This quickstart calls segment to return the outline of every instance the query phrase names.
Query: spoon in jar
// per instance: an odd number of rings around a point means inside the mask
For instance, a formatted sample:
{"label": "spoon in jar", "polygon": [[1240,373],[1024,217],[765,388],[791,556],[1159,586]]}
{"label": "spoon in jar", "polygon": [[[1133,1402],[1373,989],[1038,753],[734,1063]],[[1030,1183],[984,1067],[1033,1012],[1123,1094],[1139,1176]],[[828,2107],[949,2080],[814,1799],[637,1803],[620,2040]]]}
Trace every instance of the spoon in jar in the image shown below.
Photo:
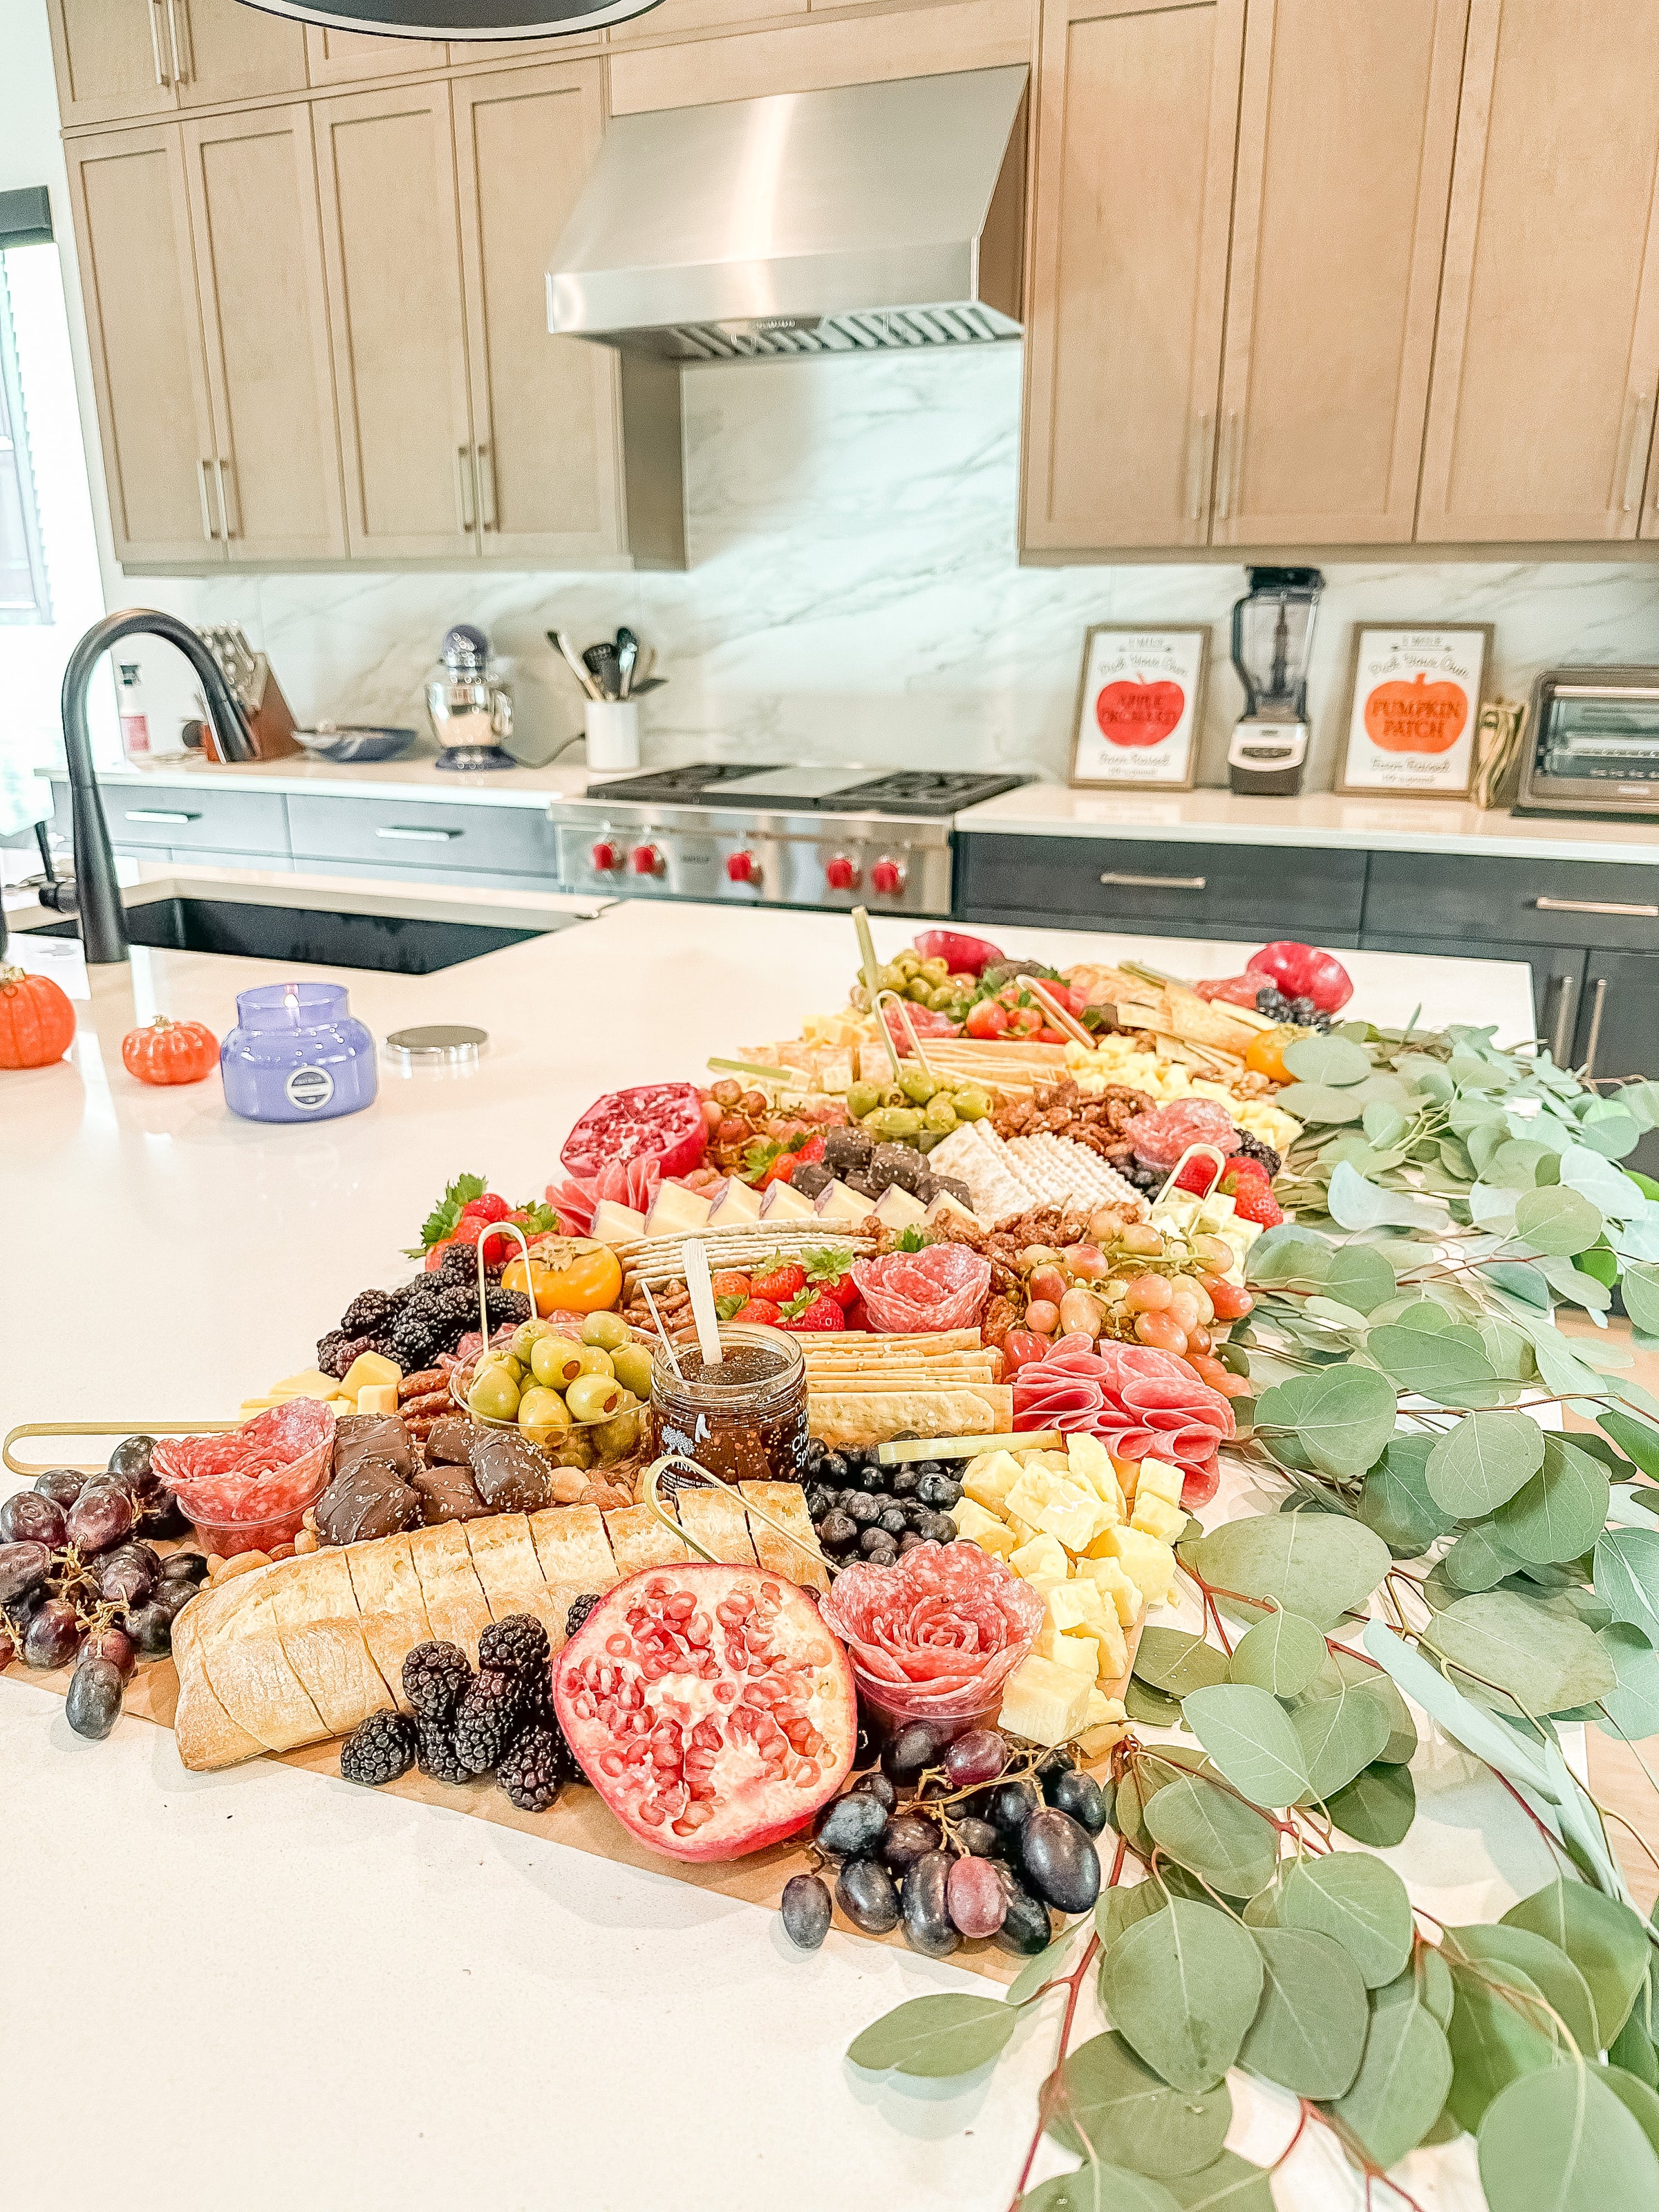
{"label": "spoon in jar", "polygon": [[700,1241],[688,1238],[681,1250],[704,1370],[719,1366],[724,1358],[707,1251]]}

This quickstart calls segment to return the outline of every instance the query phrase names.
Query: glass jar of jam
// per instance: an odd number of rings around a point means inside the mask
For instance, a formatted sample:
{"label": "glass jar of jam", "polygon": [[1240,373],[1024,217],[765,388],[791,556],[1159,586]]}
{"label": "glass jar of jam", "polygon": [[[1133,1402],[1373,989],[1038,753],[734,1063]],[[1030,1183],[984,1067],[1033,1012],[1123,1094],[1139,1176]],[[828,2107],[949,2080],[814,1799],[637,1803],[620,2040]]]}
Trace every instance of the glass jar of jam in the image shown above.
{"label": "glass jar of jam", "polygon": [[706,1364],[695,1338],[675,1345],[679,1374],[660,1346],[653,1357],[651,1382],[653,1454],[682,1453],[729,1483],[769,1480],[799,1481],[802,1479],[807,1439],[807,1385],[804,1357],[798,1340],[784,1331],[727,1323],[719,1330],[724,1356],[717,1366]]}

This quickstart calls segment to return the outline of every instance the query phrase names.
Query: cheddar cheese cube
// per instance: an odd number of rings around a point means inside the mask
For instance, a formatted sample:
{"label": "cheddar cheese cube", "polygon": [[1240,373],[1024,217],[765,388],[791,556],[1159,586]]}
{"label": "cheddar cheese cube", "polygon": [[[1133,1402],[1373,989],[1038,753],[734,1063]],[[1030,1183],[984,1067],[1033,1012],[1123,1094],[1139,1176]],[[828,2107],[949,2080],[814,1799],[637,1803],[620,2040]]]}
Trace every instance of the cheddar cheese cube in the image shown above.
{"label": "cheddar cheese cube", "polygon": [[1082,1635],[1067,1635],[1048,1623],[1039,1632],[1031,1649],[1036,1656],[1082,1676],[1091,1688],[1098,1678],[1097,1645],[1091,1638]]}
{"label": "cheddar cheese cube", "polygon": [[1054,1476],[1048,1469],[1022,1468],[1018,1479],[1007,1493],[1005,1510],[1008,1514],[1020,1517],[1034,1526],[1040,1525],[1040,1515],[1055,1495],[1058,1486]]}
{"label": "cheddar cheese cube", "polygon": [[1094,1689],[1091,1679],[1033,1652],[1013,1670],[1006,1683],[998,1725],[1007,1733],[1044,1746],[1056,1746],[1067,1741],[1083,1724]]}
{"label": "cheddar cheese cube", "polygon": [[1002,1521],[970,1498],[964,1496],[951,1511],[959,1536],[977,1544],[983,1550],[1006,1559],[1018,1542],[1013,1531]]}
{"label": "cheddar cheese cube", "polygon": [[381,1416],[396,1414],[398,1408],[398,1384],[396,1381],[369,1382],[360,1387],[356,1395],[356,1409],[359,1413]]}
{"label": "cheddar cheese cube", "polygon": [[343,1395],[356,1398],[366,1386],[389,1383],[395,1385],[401,1379],[403,1371],[397,1363],[381,1355],[371,1352],[360,1354],[337,1384],[331,1384],[331,1389],[337,1389]]}
{"label": "cheddar cheese cube", "polygon": [[1089,1558],[1079,1563],[1079,1576],[1087,1577],[1100,1589],[1122,1628],[1133,1626],[1144,1610],[1144,1601],[1139,1589],[1126,1574],[1121,1561],[1116,1556],[1099,1559]]}
{"label": "cheddar cheese cube", "polygon": [[1185,1526],[1186,1516],[1182,1510],[1158,1495],[1148,1492],[1144,1483],[1137,1498],[1129,1526],[1134,1530],[1167,1543],[1173,1540]]}
{"label": "cheddar cheese cube", "polygon": [[1081,1555],[1108,1523],[1101,1500],[1091,1492],[1085,1494],[1068,1490],[1043,1507],[1036,1518],[1039,1530],[1057,1539],[1070,1553]]}
{"label": "cheddar cheese cube", "polygon": [[1091,1693],[1077,1740],[1084,1758],[1092,1760],[1103,1757],[1127,1733],[1125,1709],[1120,1700],[1107,1697],[1097,1689]]}
{"label": "cheddar cheese cube", "polygon": [[1046,1576],[1062,1582],[1069,1578],[1069,1563],[1060,1542],[1051,1534],[1039,1533],[1009,1556],[1009,1564],[1016,1574],[1030,1582]]}
{"label": "cheddar cheese cube", "polygon": [[963,1477],[963,1494],[988,1511],[1002,1515],[1010,1492],[1023,1472],[1012,1453],[1004,1448],[978,1455],[970,1464]]}
{"label": "cheddar cheese cube", "polygon": [[1110,1521],[1124,1518],[1124,1502],[1122,1491],[1110,1455],[1097,1438],[1075,1433],[1068,1438],[1067,1453],[1073,1479],[1088,1483],[1107,1510]]}
{"label": "cheddar cheese cube", "polygon": [[1140,1462],[1137,1485],[1137,1499],[1143,1501],[1150,1495],[1154,1495],[1174,1505],[1179,1505],[1184,1476],[1181,1468],[1149,1455]]}
{"label": "cheddar cheese cube", "polygon": [[342,1391],[343,1385],[335,1378],[314,1369],[302,1371],[272,1384],[267,1395],[275,1401],[281,1401],[301,1397],[322,1401]]}
{"label": "cheddar cheese cube", "polygon": [[1137,1586],[1146,1605],[1166,1602],[1173,1587],[1176,1568],[1175,1555],[1169,1545],[1130,1526],[1114,1528],[1106,1536],[1126,1575]]}

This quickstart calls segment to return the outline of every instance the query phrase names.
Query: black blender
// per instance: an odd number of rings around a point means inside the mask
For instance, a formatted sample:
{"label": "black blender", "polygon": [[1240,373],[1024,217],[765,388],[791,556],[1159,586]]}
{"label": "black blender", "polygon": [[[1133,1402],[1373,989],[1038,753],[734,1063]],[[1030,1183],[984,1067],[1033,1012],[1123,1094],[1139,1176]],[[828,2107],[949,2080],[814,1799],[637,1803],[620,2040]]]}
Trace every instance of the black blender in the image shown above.
{"label": "black blender", "polygon": [[1228,755],[1230,788],[1240,795],[1295,796],[1301,787],[1310,734],[1306,716],[1306,681],[1316,607],[1324,579],[1316,568],[1251,567],[1247,572],[1250,590],[1232,607],[1231,660],[1245,691],[1245,710],[1232,732]]}

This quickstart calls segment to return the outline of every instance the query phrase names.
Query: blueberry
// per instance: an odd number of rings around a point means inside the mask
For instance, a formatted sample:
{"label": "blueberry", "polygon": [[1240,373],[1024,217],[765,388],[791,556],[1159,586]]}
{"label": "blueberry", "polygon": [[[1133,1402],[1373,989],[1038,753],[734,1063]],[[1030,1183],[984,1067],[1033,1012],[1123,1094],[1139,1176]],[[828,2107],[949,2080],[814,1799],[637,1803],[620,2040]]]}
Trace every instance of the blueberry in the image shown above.
{"label": "blueberry", "polygon": [[815,1472],[820,1469],[829,1453],[829,1449],[822,1437],[808,1437],[804,1454],[804,1464],[807,1470]]}
{"label": "blueberry", "polygon": [[828,1514],[818,1525],[817,1531],[821,1545],[834,1552],[845,1551],[857,1541],[859,1532],[857,1525],[846,1512],[837,1510]]}
{"label": "blueberry", "polygon": [[848,1479],[848,1469],[846,1458],[839,1453],[826,1452],[817,1469],[819,1479],[824,1485],[832,1488],[845,1487]]}
{"label": "blueberry", "polygon": [[906,1466],[897,1468],[893,1473],[890,1486],[890,1492],[895,1497],[902,1499],[916,1494],[921,1479],[915,1467]]}
{"label": "blueberry", "polygon": [[897,1556],[902,1559],[910,1552],[922,1545],[926,1540],[914,1530],[899,1538],[897,1545]]}
{"label": "blueberry", "polygon": [[908,1442],[919,1440],[919,1432],[913,1431],[901,1431],[895,1433],[893,1442]]}
{"label": "blueberry", "polygon": [[961,1495],[960,1486],[948,1477],[938,1473],[929,1473],[918,1482],[916,1494],[921,1503],[932,1509],[939,1509],[957,1504]]}
{"label": "blueberry", "polygon": [[904,1511],[898,1505],[890,1505],[879,1515],[878,1526],[895,1539],[907,1532],[908,1524]]}
{"label": "blueberry", "polygon": [[896,1541],[884,1531],[867,1531],[866,1540],[861,1540],[868,1563],[881,1567],[891,1566],[896,1563],[898,1553]]}
{"label": "blueberry", "polygon": [[860,1528],[872,1527],[878,1520],[879,1510],[872,1498],[861,1494],[854,1494],[844,1509],[847,1516]]}
{"label": "blueberry", "polygon": [[809,1516],[816,1523],[830,1510],[830,1494],[820,1486],[815,1484],[805,1490],[805,1509]]}
{"label": "blueberry", "polygon": [[863,1491],[867,1493],[874,1493],[884,1489],[884,1472],[872,1459],[860,1473],[860,1480]]}

